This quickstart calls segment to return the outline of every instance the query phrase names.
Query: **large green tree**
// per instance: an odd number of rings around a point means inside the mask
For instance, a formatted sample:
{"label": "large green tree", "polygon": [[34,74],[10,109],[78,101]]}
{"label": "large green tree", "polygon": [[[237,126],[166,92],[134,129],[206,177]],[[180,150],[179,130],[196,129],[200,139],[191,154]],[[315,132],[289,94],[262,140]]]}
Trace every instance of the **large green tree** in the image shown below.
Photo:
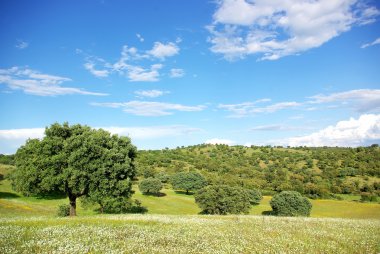
{"label": "large green tree", "polygon": [[180,172],[175,174],[174,174],[171,179],[171,183],[173,187],[173,189],[178,190],[185,190],[187,195],[188,194],[190,190],[191,191],[197,190],[202,188],[207,185],[207,182],[204,177],[200,174],[196,172]]}
{"label": "large green tree", "polygon": [[163,187],[162,183],[159,179],[155,178],[149,178],[142,180],[139,184],[139,190],[144,194],[159,194],[160,191]]}
{"label": "large green tree", "polygon": [[132,194],[132,180],[135,175],[134,159],[136,155],[136,148],[131,143],[130,138],[113,135],[101,129],[95,130],[87,126],[56,123],[45,129],[45,135],[43,139],[31,139],[18,149],[16,156],[16,169],[12,177],[14,188],[26,195],[64,194],[68,196],[71,216],[76,216],[76,201],[78,197],[85,197],[100,204],[101,206],[113,199],[120,201],[120,198],[127,200]]}
{"label": "large green tree", "polygon": [[206,187],[199,190],[195,195],[195,201],[205,214],[219,214],[223,215],[228,214],[235,214],[248,213],[250,209],[251,205],[251,197],[249,193],[244,189],[240,187],[234,186],[236,187],[225,185],[211,185]]}

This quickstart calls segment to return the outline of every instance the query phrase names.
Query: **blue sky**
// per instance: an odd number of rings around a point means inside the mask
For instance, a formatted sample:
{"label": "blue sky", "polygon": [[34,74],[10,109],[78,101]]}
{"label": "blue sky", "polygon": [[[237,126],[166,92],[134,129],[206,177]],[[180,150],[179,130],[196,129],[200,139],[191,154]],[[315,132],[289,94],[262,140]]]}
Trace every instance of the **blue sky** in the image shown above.
{"label": "blue sky", "polygon": [[317,1],[299,0],[252,0],[178,1],[172,0],[100,1],[35,1],[5,0],[0,2],[0,107],[0,153],[14,153],[27,138],[41,138],[45,127],[55,122],[64,122],[86,124],[95,128],[103,128],[117,134],[130,136],[139,149],[153,149],[205,143],[224,143],[233,145],[354,146],[367,145],[380,142],[380,6],[378,1],[350,0],[321,0]]}

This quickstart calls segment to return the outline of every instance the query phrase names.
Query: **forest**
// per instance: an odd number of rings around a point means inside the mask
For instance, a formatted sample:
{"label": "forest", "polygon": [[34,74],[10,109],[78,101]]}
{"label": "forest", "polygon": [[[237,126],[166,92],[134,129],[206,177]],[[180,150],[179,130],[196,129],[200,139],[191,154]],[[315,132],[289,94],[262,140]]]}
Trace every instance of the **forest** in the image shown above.
{"label": "forest", "polygon": [[139,150],[136,161],[138,178],[156,177],[167,183],[172,175],[179,172],[197,172],[203,175],[209,184],[223,184],[231,186],[239,186],[249,189],[260,189],[264,195],[271,195],[283,191],[296,191],[310,198],[329,198],[340,199],[339,194],[361,194],[363,199],[373,199],[380,195],[380,147],[376,144],[366,147],[349,148],[335,147],[289,147],[253,146],[249,147],[241,146],[215,145],[202,144],[188,147],[178,147],[174,149],[150,150]]}

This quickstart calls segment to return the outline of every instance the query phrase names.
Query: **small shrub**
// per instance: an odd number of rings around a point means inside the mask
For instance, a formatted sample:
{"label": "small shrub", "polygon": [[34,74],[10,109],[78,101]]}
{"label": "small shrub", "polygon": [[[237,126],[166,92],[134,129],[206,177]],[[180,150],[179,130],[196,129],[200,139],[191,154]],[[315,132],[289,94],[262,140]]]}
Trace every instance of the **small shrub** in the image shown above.
{"label": "small shrub", "polygon": [[303,197],[300,193],[293,191],[284,191],[280,193],[275,195],[270,202],[273,211],[273,215],[282,216],[310,216],[312,205],[310,201],[305,197]]}
{"label": "small shrub", "polygon": [[66,204],[61,204],[63,205],[59,205],[58,208],[57,212],[57,216],[62,217],[66,217],[70,215],[70,205]]}

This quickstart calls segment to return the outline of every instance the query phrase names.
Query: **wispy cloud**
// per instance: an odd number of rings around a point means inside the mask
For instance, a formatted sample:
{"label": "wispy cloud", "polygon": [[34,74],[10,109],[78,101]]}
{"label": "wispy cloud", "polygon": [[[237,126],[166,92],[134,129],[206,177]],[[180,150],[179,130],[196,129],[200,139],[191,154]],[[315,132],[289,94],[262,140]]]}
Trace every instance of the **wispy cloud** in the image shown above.
{"label": "wispy cloud", "polygon": [[218,7],[213,16],[213,23],[207,27],[210,33],[209,41],[212,45],[211,52],[222,54],[226,59],[231,60],[242,58],[249,55],[257,54],[261,60],[275,60],[285,56],[298,54],[313,48],[319,47],[333,38],[351,29],[351,27],[373,23],[380,12],[376,7],[367,5],[360,1],[341,0],[335,1],[324,0],[320,1],[296,0],[292,1],[242,0],[217,0]]}
{"label": "wispy cloud", "polygon": [[268,105],[264,106],[258,104],[260,104],[265,103],[270,101],[270,99],[262,99],[252,102],[248,102],[236,104],[220,104],[217,108],[223,109],[232,113],[233,114],[228,117],[232,117],[237,118],[251,116],[262,113],[273,113],[284,109],[293,108],[297,107],[301,105],[301,103],[295,102],[281,102]]}
{"label": "wispy cloud", "polygon": [[312,104],[333,103],[339,103],[343,106],[350,107],[355,110],[359,112],[363,112],[380,111],[380,89],[359,89],[357,90],[351,90],[343,92],[334,93],[327,95],[321,94],[310,97],[312,100],[307,102]]}
{"label": "wispy cloud", "polygon": [[108,95],[103,93],[90,92],[82,89],[70,87],[62,87],[61,85],[62,83],[72,81],[70,78],[63,77],[41,73],[35,70],[19,67],[13,67],[9,69],[0,69],[0,83],[7,85],[10,89],[15,90],[22,90],[24,93],[41,96],[52,96],[73,94],[92,95],[99,96],[103,96]]}
{"label": "wispy cloud", "polygon": [[107,70],[96,70],[95,68],[95,64],[92,62],[88,62],[84,64],[85,69],[87,70],[92,74],[97,77],[107,77],[109,75],[109,71]]}
{"label": "wispy cloud", "polygon": [[293,137],[285,140],[283,142],[291,146],[336,146],[353,147],[367,145],[380,142],[380,115],[370,114],[364,114],[357,119],[351,118],[346,121],[340,121],[334,126],[330,126],[317,132],[315,132],[309,135],[297,137]]}
{"label": "wispy cloud", "polygon": [[[160,70],[165,67],[161,62],[167,58],[178,54],[180,49],[176,42],[168,42],[167,44],[159,42],[155,42],[151,50],[140,50],[135,47],[129,47],[127,44],[122,47],[120,59],[113,63],[108,62],[101,58],[93,56],[87,55],[80,50],[75,51],[86,56],[86,62],[83,66],[93,75],[99,78],[108,76],[114,73],[127,77],[132,82],[155,82],[160,80]],[[179,77],[185,73],[182,69],[172,69],[171,74],[176,75]],[[149,65],[146,61],[157,62]],[[141,40],[142,38],[140,34],[135,35]],[[157,61],[161,61],[158,64]]]}
{"label": "wispy cloud", "polygon": [[144,38],[139,34],[137,32],[136,36],[139,40],[140,42],[144,42]]}
{"label": "wispy cloud", "polygon": [[158,90],[152,89],[154,90],[143,90],[135,91],[136,97],[143,98],[143,97],[154,98],[162,96],[162,95],[170,93],[169,91],[164,91]]}
{"label": "wispy cloud", "polygon": [[162,102],[138,101],[128,101],[130,102],[113,103],[115,102],[107,103],[91,103],[91,105],[96,106],[115,108],[121,108],[124,112],[140,116],[163,116],[172,115],[174,111],[188,112],[201,111],[205,109],[206,107],[202,105],[192,106],[187,106],[179,104],[168,103]]}
{"label": "wispy cloud", "polygon": [[377,39],[370,43],[363,44],[361,47],[361,48],[365,48],[376,45],[380,44],[380,38],[377,38]]}
{"label": "wispy cloud", "polygon": [[295,131],[311,129],[307,127],[294,126],[290,126],[285,124],[272,124],[270,125],[264,125],[256,126],[250,129],[252,131],[290,131]]}
{"label": "wispy cloud", "polygon": [[14,46],[19,49],[24,49],[28,47],[29,45],[29,43],[21,40],[18,40],[16,45]]}
{"label": "wispy cloud", "polygon": [[159,80],[160,75],[159,70],[164,66],[161,64],[155,64],[150,66],[150,69],[145,69],[139,66],[128,66],[127,69],[128,70],[127,75],[128,76],[130,81],[135,82],[139,82],[143,81],[148,82],[154,82]]}
{"label": "wispy cloud", "polygon": [[170,72],[169,76],[172,78],[179,78],[184,76],[185,75],[185,71],[182,69],[180,69],[174,68],[170,70]]}

